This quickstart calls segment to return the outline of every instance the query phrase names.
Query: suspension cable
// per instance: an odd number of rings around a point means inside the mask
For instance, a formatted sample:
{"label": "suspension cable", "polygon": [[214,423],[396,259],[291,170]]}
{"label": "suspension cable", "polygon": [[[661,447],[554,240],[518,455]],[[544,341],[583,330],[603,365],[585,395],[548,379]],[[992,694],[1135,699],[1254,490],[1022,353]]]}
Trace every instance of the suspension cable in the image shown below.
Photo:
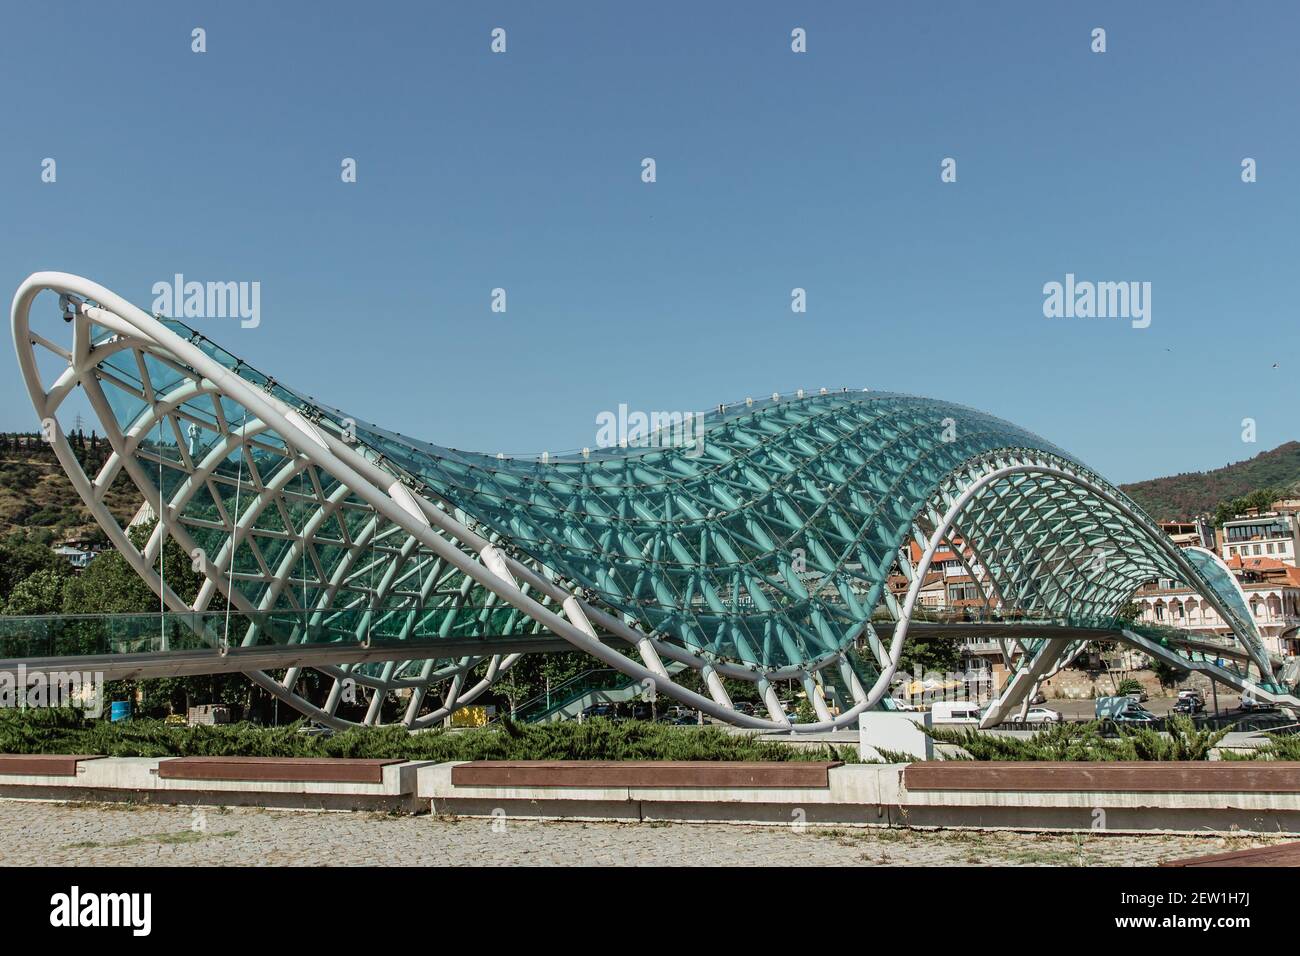
{"label": "suspension cable", "polygon": [[233,575],[237,546],[236,542],[240,517],[240,498],[242,490],[242,478],[245,447],[244,443],[248,412],[245,407],[240,427],[240,438],[238,446],[239,462],[237,476],[235,507],[231,530],[231,549],[228,561],[227,603],[223,641],[224,645],[229,649],[229,633],[231,609],[233,602]]}

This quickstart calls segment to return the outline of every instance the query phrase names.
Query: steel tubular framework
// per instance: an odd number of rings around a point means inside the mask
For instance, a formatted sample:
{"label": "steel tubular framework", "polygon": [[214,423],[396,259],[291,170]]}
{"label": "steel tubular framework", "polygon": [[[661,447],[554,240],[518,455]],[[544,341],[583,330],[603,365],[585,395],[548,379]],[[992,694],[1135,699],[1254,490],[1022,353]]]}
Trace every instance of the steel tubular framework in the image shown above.
{"label": "steel tubular framework", "polygon": [[[19,364],[47,438],[77,491],[113,543],[172,612],[226,610],[220,646],[292,645],[366,648],[379,642],[482,641],[481,654],[311,665],[335,681],[322,708],[297,693],[298,666],[278,680],[259,670],[248,674],[260,686],[318,721],[344,727],[337,710],[347,680],[373,691],[364,723],[380,722],[384,697],[404,691],[403,724],[428,727],[484,694],[521,656],[504,650],[512,639],[550,634],[691,707],[745,728],[805,732],[845,726],[882,700],[892,681],[925,575],[938,548],[950,545],[985,591],[998,620],[1024,625],[1027,661],[1062,644],[1032,637],[1034,624],[1107,629],[1138,585],[1160,576],[1194,587],[1231,625],[1262,686],[1274,687],[1274,668],[1234,580],[1212,554],[1180,551],[1127,497],[1063,451],[1014,425],[961,405],[893,393],[819,390],[722,405],[705,417],[703,439],[688,446],[664,432],[635,437],[624,446],[533,458],[507,458],[444,448],[398,435],[294,392],[176,320],[149,315],[100,285],[62,272],[28,277],[14,297],[12,319]],[[83,472],[59,423],[60,406],[81,387],[113,451],[97,475]],[[103,503],[110,486],[128,480],[160,519],[139,547]],[[159,571],[168,538],[193,558],[204,580],[192,604],[179,597]],[[772,685],[777,680],[801,681],[819,719],[792,726]],[[754,682],[769,713],[753,717],[734,708],[723,679]],[[47,290],[60,298],[45,334],[31,325],[32,302]],[[901,605],[886,585],[895,570],[912,580]],[[665,661],[699,675],[693,691]],[[913,538],[926,546],[914,568],[907,548]],[[843,691],[837,714],[827,702],[831,684]],[[887,645],[872,621],[894,625]]]}

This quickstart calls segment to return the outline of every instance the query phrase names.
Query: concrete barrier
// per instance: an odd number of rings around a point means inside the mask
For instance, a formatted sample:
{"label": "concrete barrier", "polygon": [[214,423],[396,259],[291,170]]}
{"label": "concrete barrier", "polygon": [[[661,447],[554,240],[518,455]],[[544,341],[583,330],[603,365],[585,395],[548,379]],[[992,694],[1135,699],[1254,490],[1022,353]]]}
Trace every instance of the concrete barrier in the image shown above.
{"label": "concrete barrier", "polygon": [[6,776],[34,774],[44,776],[75,776],[78,771],[78,766],[81,761],[101,759],[93,755],[58,755],[46,754],[20,755],[2,754],[0,758],[0,779]]}
{"label": "concrete barrier", "polygon": [[[678,787],[659,785],[587,787],[499,785],[490,786],[458,784],[457,774],[440,765],[419,772],[418,792],[429,797],[433,812],[475,816],[501,815],[519,818],[906,827],[1150,833],[1210,832],[1300,833],[1300,794],[1292,785],[1292,768],[1274,765],[1269,772],[1235,771],[1241,782],[1254,784],[1256,790],[1227,790],[1223,773],[1216,784],[1198,790],[1188,770],[1205,764],[1143,765],[1135,787],[1089,785],[1071,791],[1049,784],[1053,770],[1038,774],[1038,789],[1013,790],[994,780],[957,789],[927,789],[926,773],[1007,773],[1006,765],[992,764],[927,762],[907,765],[849,764],[829,768],[826,788]],[[1106,767],[1112,779],[1133,773],[1133,766],[1089,764],[1090,774]],[[1162,790],[1152,776],[1162,769],[1168,781]],[[921,786],[908,786],[907,773],[920,776]]]}
{"label": "concrete barrier", "polygon": [[[416,792],[417,771],[426,763],[397,761],[366,762],[363,768],[342,760],[330,769],[318,765],[314,771],[286,771],[283,761],[271,760],[259,770],[250,769],[257,758],[240,758],[237,763],[222,757],[205,770],[199,768],[195,758],[107,758],[79,759],[75,775],[0,773],[0,798],[194,805],[258,806],[291,809],[428,811],[428,800]],[[161,769],[172,763],[181,764],[175,772]]]}
{"label": "concrete barrier", "polygon": [[[0,759],[0,798],[253,806],[307,809],[377,809],[471,816],[636,822],[659,821],[850,827],[962,828],[1129,833],[1240,832],[1300,835],[1300,765],[1273,763],[1220,772],[1205,764],[1075,764],[1062,767],[985,763],[842,764],[723,766],[655,773],[655,764],[599,765],[579,761],[536,764],[385,762],[292,772],[298,779],[267,779],[277,772],[236,767],[196,779],[180,758],[77,758],[74,773],[6,772]],[[50,766],[26,765],[25,769],[44,771]],[[1076,778],[1070,789],[1062,781]]]}
{"label": "concrete barrier", "polygon": [[395,759],[278,758],[274,757],[198,757],[170,758],[160,762],[157,771],[159,778],[195,781],[336,783],[382,784],[384,767],[405,762]]}

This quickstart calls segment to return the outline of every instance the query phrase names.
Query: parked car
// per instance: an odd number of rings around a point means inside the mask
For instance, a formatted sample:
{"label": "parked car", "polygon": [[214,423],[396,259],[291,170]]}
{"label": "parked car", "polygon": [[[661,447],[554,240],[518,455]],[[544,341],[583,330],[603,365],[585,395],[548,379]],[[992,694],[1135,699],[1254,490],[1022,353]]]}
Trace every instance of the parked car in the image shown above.
{"label": "parked car", "polygon": [[1141,690],[1126,694],[1131,700],[1138,704],[1139,704],[1149,701],[1149,693],[1145,690]]}
{"label": "parked car", "polygon": [[660,716],[656,721],[661,724],[678,726],[693,725],[698,724],[697,717],[680,714],[674,714],[671,713]]}
{"label": "parked car", "polygon": [[1204,700],[1200,691],[1195,689],[1183,689],[1178,692],[1177,698],[1180,700],[1186,697],[1193,697]]}
{"label": "parked car", "polygon": [[332,728],[325,725],[313,722],[305,723],[296,731],[301,735],[308,736],[327,737],[332,736],[337,732]]}
{"label": "parked car", "polygon": [[1247,692],[1242,694],[1239,705],[1239,710],[1243,712],[1252,712],[1269,709],[1268,705],[1262,703]]}
{"label": "parked car", "polygon": [[1059,722],[1063,719],[1061,713],[1044,707],[1032,707],[1026,714],[1024,718],[1024,722],[1029,723],[1052,723]]}
{"label": "parked car", "polygon": [[654,719],[655,715],[655,707],[653,703],[642,701],[635,701],[631,707],[631,719],[641,721],[649,721]]}
{"label": "parked car", "polygon": [[661,722],[679,724],[695,724],[699,722],[699,717],[696,711],[680,705],[671,705],[660,719]]}
{"label": "parked car", "polygon": [[1175,703],[1172,709],[1174,713],[1178,713],[1191,715],[1203,712],[1206,708],[1202,700],[1197,696],[1180,697]]}
{"label": "parked car", "polygon": [[598,718],[608,719],[613,721],[621,719],[621,715],[616,704],[607,702],[603,702],[590,705],[583,710],[582,715],[583,719]]}
{"label": "parked car", "polygon": [[1036,705],[1045,704],[1047,698],[1043,692],[1039,690],[1030,700],[1031,706]]}
{"label": "parked car", "polygon": [[748,716],[754,716],[756,712],[754,704],[748,702],[740,701],[738,702],[733,702],[733,707],[736,712]]}
{"label": "parked car", "polygon": [[1144,709],[1130,696],[1110,696],[1097,698],[1095,702],[1095,716],[1098,721],[1117,723],[1147,723],[1156,721],[1156,717]]}

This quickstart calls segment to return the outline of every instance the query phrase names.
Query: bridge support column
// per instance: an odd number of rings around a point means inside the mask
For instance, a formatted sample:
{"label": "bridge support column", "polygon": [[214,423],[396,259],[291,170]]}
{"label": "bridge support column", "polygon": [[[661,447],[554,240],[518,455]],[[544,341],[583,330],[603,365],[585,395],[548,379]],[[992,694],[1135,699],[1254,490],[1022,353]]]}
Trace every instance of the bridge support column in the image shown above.
{"label": "bridge support column", "polygon": [[720,705],[729,709],[733,709],[733,704],[720,676],[711,665],[706,664],[702,669],[705,684],[712,698]]}
{"label": "bridge support column", "polygon": [[772,720],[787,727],[791,725],[780,702],[775,688],[764,678],[760,678],[757,684],[757,688],[766,706]]}
{"label": "bridge support column", "polygon": [[1017,670],[999,696],[989,707],[980,723],[980,729],[986,729],[1002,722],[1006,717],[1030,692],[1051,669],[1066,651],[1071,642],[1069,638],[1045,638],[1042,645],[1032,659]]}
{"label": "bridge support column", "polygon": [[808,699],[819,721],[831,721],[833,718],[822,695],[821,689],[812,676],[805,673],[801,675],[801,682]]}

